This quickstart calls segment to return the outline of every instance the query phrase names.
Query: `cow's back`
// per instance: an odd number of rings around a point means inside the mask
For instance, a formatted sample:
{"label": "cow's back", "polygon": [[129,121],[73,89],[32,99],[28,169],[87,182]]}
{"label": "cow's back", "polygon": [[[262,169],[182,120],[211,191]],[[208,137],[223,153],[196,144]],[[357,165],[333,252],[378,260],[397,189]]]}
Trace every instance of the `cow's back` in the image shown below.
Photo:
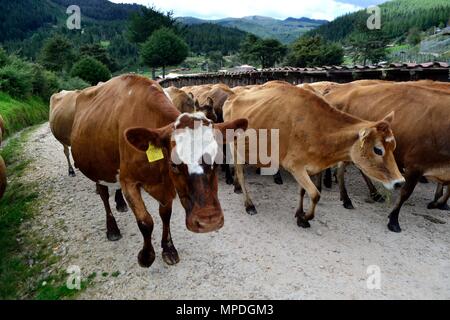
{"label": "cow's back", "polygon": [[347,88],[343,87],[333,91],[325,97],[332,105],[341,110],[366,120],[375,121],[380,119],[395,110],[395,119],[391,125],[397,141],[396,158],[400,165],[422,167],[427,166],[431,163],[442,162],[450,164],[450,142],[448,138],[448,132],[450,132],[450,119],[449,115],[450,97],[447,91],[431,89],[416,84],[404,83],[390,83],[379,85]]}
{"label": "cow's back", "polygon": [[[125,143],[124,134],[126,129],[134,127],[160,128],[174,121],[179,114],[162,89],[157,83],[146,78],[134,75],[125,75],[111,80],[99,87],[87,92],[83,92],[77,97],[76,112],[72,133],[72,152],[76,166],[90,179],[96,181],[117,182],[117,176],[119,172],[121,157],[130,147]],[[126,160],[132,163],[135,159],[131,156]],[[146,158],[140,153],[137,157]]]}

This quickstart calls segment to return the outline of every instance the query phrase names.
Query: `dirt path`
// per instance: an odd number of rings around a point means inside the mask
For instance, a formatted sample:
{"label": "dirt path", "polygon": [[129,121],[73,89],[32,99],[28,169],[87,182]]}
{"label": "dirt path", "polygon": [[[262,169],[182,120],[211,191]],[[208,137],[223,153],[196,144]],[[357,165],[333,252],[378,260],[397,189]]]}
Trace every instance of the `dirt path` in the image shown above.
{"label": "dirt path", "polygon": [[[141,269],[137,263],[137,254],[143,242],[132,213],[114,213],[124,238],[118,242],[108,242],[105,233],[105,214],[99,196],[95,194],[95,185],[77,171],[77,178],[68,178],[66,163],[61,147],[52,136],[47,123],[38,128],[32,135],[25,151],[28,155],[36,160],[28,173],[30,180],[39,182],[42,197],[46,198],[33,227],[62,241],[54,252],[63,256],[62,266],[79,265],[84,276],[94,272],[98,274],[93,285],[80,295],[82,299],[313,299],[321,298],[368,299],[392,298],[409,299],[450,299],[450,213],[426,210],[426,206],[433,194],[434,184],[420,185],[401,213],[400,222],[404,231],[400,234],[392,234],[386,228],[388,207],[384,204],[370,204],[365,201],[367,193],[361,177],[352,170],[348,179],[349,194],[353,197],[356,210],[348,211],[341,206],[337,187],[324,191],[312,228],[308,230],[298,228],[293,217],[298,201],[298,190],[292,178],[284,174],[285,182],[283,186],[275,185],[270,177],[259,177],[249,170],[250,189],[259,212],[257,216],[248,216],[243,208],[241,196],[234,194],[232,188],[220,182],[220,198],[225,214],[225,227],[218,232],[205,235],[192,234],[185,228],[184,213],[178,201],[174,204],[174,215],[172,221],[172,235],[181,258],[179,265],[171,267],[164,264],[159,246],[161,233],[161,222],[158,216],[157,202],[146,195],[146,203],[155,220],[154,245],[158,257],[150,269]],[[381,274],[381,290],[367,290],[367,268],[372,265],[380,266]],[[446,223],[440,225],[423,218],[425,213]],[[106,271],[110,276],[101,276]]]}

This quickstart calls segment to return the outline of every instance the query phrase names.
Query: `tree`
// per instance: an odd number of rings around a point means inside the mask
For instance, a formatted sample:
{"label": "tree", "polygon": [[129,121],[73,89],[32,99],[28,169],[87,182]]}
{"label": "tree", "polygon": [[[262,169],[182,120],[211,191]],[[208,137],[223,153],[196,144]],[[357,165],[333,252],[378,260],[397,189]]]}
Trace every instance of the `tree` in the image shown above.
{"label": "tree", "polygon": [[68,40],[68,39],[60,35],[55,35],[44,43],[43,47],[41,51],[40,58],[41,64],[47,69],[52,71],[56,71],[67,70],[69,69],[73,60],[74,55],[72,46]]}
{"label": "tree", "polygon": [[407,41],[410,45],[414,46],[419,44],[420,43],[422,39],[421,38],[420,30],[417,28],[411,28],[408,35]]}
{"label": "tree", "polygon": [[207,54],[206,58],[210,61],[209,66],[209,70],[212,71],[217,71],[223,68],[225,61],[224,59],[221,51],[212,51]]}
{"label": "tree", "polygon": [[131,15],[129,20],[128,29],[128,37],[131,42],[136,43],[142,43],[146,41],[155,31],[163,27],[171,28],[175,28],[175,20],[173,17],[173,13],[171,12],[164,13],[157,10],[153,7],[149,8],[143,7],[140,12],[136,12]]}
{"label": "tree", "polygon": [[111,77],[110,71],[108,70],[106,66],[97,60],[93,58],[89,57],[84,57],[75,63],[71,71],[71,77],[78,77],[84,80],[92,85],[96,85],[100,82],[108,81]]}
{"label": "tree", "polygon": [[275,64],[281,62],[285,56],[287,52],[287,48],[276,39],[260,39],[250,34],[243,43],[241,50],[241,57],[243,60],[256,62],[262,66],[262,68],[269,68],[275,66]]}
{"label": "tree", "polygon": [[105,48],[98,44],[87,44],[89,45],[84,45],[80,47],[80,55],[83,56],[89,56],[99,61],[105,65],[106,66],[107,66],[110,71],[116,71],[117,69],[117,63],[110,56],[108,52]]}
{"label": "tree", "polygon": [[165,77],[165,68],[168,66],[180,64],[185,60],[189,52],[189,48],[182,38],[176,35],[174,31],[164,27],[154,32],[142,46],[141,51],[142,62],[153,69],[153,77],[155,78],[154,68],[161,67],[163,68],[163,77]]}
{"label": "tree", "polygon": [[306,36],[298,39],[292,46],[287,59],[287,65],[294,67],[311,67],[329,65],[338,65],[342,64],[344,55],[342,47],[339,45],[334,43],[330,43],[324,40],[321,36],[307,37]]}
{"label": "tree", "polygon": [[352,58],[354,63],[361,63],[365,66],[369,61],[372,63],[377,63],[385,59],[387,55],[387,46],[388,42],[387,39],[381,30],[369,30],[371,31],[359,32],[355,32],[350,36],[349,43],[351,47],[350,51],[350,55]]}

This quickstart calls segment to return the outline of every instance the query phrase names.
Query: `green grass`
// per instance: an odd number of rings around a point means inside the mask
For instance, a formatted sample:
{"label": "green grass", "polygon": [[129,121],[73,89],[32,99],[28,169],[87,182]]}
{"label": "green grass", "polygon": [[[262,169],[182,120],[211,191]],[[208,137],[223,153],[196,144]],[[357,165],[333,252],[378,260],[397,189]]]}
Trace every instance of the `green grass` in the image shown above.
{"label": "green grass", "polygon": [[[52,253],[52,249],[54,245],[54,240],[43,236],[21,226],[25,223],[31,223],[33,217],[37,214],[36,210],[39,206],[39,195],[37,185],[22,178],[30,163],[23,155],[23,147],[32,130],[28,129],[17,136],[10,139],[8,143],[1,151],[1,155],[7,164],[8,184],[4,197],[0,200],[0,299],[32,299],[55,300],[73,297],[81,291],[67,289],[65,284],[68,276],[64,270],[57,268],[55,264],[61,259]],[[81,282],[81,290],[90,284],[91,278]]]}
{"label": "green grass", "polygon": [[3,138],[4,138],[27,127],[44,122],[48,119],[48,104],[43,102],[42,99],[35,97],[28,98],[27,100],[16,100],[4,92],[0,92],[0,114],[3,118],[6,126],[6,133]]}

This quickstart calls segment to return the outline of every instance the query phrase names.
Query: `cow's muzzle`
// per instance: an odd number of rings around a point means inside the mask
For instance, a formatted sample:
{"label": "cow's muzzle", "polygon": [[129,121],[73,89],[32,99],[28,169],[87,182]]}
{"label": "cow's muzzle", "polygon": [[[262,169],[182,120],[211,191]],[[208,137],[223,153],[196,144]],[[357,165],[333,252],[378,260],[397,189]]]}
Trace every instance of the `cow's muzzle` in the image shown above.
{"label": "cow's muzzle", "polygon": [[199,210],[194,210],[187,216],[186,221],[186,225],[188,229],[192,232],[197,233],[206,233],[218,230],[222,228],[224,224],[224,218],[222,210],[212,207],[210,208],[203,208]]}

